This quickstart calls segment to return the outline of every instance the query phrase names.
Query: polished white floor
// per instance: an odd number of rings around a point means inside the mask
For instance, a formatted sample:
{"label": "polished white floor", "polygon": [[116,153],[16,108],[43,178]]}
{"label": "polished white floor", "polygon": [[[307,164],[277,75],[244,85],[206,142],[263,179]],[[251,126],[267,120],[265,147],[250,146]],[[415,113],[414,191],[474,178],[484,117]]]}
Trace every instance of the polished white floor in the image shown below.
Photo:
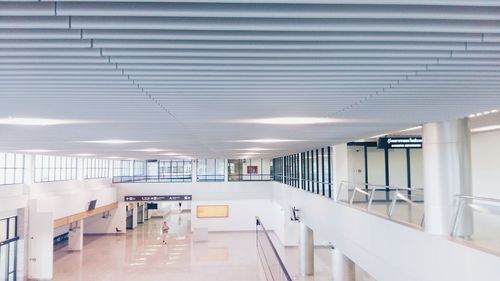
{"label": "polished white floor", "polygon": [[[167,245],[163,245],[161,239],[161,219],[154,219],[140,225],[134,230],[130,230],[124,235],[84,236],[84,250],[80,252],[69,252],[64,248],[56,250],[54,257],[54,280],[61,281],[110,281],[114,280],[127,281],[138,280],[219,281],[266,281],[256,247],[255,232],[210,232],[208,242],[191,242],[191,236],[188,232],[190,213],[172,214],[168,219],[171,229]],[[313,281],[332,280],[330,249],[324,247],[316,248],[315,253],[315,276],[301,277],[298,272],[298,250],[294,247],[277,246],[293,279]],[[373,280],[358,267],[357,272],[357,281],[364,281]]]}

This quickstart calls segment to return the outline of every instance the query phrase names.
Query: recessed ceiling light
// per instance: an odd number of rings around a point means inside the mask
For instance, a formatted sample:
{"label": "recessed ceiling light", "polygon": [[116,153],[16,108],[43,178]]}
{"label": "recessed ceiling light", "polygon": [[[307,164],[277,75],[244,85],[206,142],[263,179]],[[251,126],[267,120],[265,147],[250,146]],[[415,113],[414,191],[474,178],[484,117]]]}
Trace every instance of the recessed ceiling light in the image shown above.
{"label": "recessed ceiling light", "polygon": [[76,120],[59,119],[37,118],[19,118],[9,117],[7,118],[0,118],[0,125],[13,125],[36,126],[42,126],[63,125],[89,123],[88,121]]}
{"label": "recessed ceiling light", "polygon": [[168,156],[181,156],[180,154],[171,152],[166,152],[168,153],[163,153],[159,155]]}
{"label": "recessed ceiling light", "polygon": [[491,126],[486,126],[473,129],[471,129],[471,132],[475,133],[479,132],[483,132],[496,130],[500,130],[500,125],[493,125]]}
{"label": "recessed ceiling light", "polygon": [[388,134],[389,133],[386,133],[378,135],[370,137],[369,136],[370,139],[374,138],[378,138],[387,136]]}
{"label": "recessed ceiling light", "polygon": [[323,124],[343,122],[343,120],[331,118],[319,117],[279,117],[275,118],[268,118],[246,119],[238,120],[235,122],[240,123],[260,124],[279,125],[304,125]]}
{"label": "recessed ceiling light", "polygon": [[161,152],[168,151],[165,149],[149,148],[145,148],[147,149],[134,149],[129,151],[140,152],[150,152],[152,153]]}
{"label": "recessed ceiling light", "polygon": [[409,128],[399,131],[401,132],[404,132],[417,130],[422,129],[422,126],[417,126]]}
{"label": "recessed ceiling light", "polygon": [[248,140],[238,140],[235,142],[240,142],[257,143],[275,143],[292,142],[299,142],[303,140],[282,139],[250,139]]}
{"label": "recessed ceiling light", "polygon": [[276,149],[264,148],[260,148],[256,147],[258,148],[250,148],[238,149],[234,149],[232,150],[245,151],[267,151],[274,150]]}
{"label": "recessed ceiling light", "polygon": [[95,156],[95,154],[83,153],[79,153],[77,154],[73,154],[73,156],[82,157],[86,157]]}
{"label": "recessed ceiling light", "polygon": [[106,140],[100,140],[86,141],[82,141],[82,143],[86,143],[101,144],[126,144],[141,143],[150,142],[148,141],[129,140],[121,139],[108,139]]}
{"label": "recessed ceiling light", "polygon": [[259,155],[263,153],[255,152],[245,152],[243,153],[236,153],[239,155]]}
{"label": "recessed ceiling light", "polygon": [[19,152],[30,153],[47,153],[54,152],[55,150],[39,149],[28,149],[24,150],[18,150]]}
{"label": "recessed ceiling light", "polygon": [[121,159],[124,157],[112,156],[108,156],[110,157],[106,157],[104,158],[111,159]]}

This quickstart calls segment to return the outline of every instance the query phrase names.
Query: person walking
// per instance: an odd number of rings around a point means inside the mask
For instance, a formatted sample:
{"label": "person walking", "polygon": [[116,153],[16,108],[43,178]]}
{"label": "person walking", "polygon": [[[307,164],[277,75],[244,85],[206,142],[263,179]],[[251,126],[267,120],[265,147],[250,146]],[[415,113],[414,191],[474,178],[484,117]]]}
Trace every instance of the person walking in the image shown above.
{"label": "person walking", "polygon": [[170,227],[168,226],[166,221],[164,221],[162,228],[163,244],[167,244],[167,240],[168,232]]}

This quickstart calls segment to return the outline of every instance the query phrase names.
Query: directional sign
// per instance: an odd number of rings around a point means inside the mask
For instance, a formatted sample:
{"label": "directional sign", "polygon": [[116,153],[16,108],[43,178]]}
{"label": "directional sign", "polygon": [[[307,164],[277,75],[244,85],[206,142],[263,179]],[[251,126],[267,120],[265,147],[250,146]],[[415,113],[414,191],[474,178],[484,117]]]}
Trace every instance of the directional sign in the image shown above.
{"label": "directional sign", "polygon": [[379,148],[399,149],[414,148],[422,148],[422,138],[419,136],[413,136],[409,137],[387,137],[379,138],[377,146]]}
{"label": "directional sign", "polygon": [[145,195],[147,196],[141,195],[133,195],[129,196],[125,196],[123,200],[127,202],[144,201],[191,201],[192,199],[192,195]]}

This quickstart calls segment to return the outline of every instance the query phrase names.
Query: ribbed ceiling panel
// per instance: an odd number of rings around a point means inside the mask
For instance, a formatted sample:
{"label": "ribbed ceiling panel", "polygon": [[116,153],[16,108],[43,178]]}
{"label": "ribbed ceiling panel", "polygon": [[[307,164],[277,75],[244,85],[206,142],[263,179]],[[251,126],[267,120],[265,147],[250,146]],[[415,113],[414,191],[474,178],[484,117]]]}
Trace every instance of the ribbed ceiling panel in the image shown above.
{"label": "ribbed ceiling panel", "polygon": [[[0,147],[9,150],[43,148],[56,150],[66,147],[60,154],[97,153],[102,156],[159,158],[129,151],[135,148],[156,147],[195,157],[236,157],[237,149],[259,146],[274,149],[260,156],[267,157],[370,136],[427,122],[464,117],[472,113],[500,108],[500,2],[492,0],[473,1],[463,0],[300,0],[96,1],[0,1],[0,117],[19,116],[88,120],[93,123],[56,128],[30,128],[0,127],[7,137],[0,139]],[[235,123],[239,118],[294,117],[337,117],[347,122],[323,125],[300,126],[256,125]],[[78,141],[119,138],[152,141],[150,143],[116,147],[83,144]],[[233,141],[262,138],[295,139],[300,142],[273,144],[249,144]]]}

